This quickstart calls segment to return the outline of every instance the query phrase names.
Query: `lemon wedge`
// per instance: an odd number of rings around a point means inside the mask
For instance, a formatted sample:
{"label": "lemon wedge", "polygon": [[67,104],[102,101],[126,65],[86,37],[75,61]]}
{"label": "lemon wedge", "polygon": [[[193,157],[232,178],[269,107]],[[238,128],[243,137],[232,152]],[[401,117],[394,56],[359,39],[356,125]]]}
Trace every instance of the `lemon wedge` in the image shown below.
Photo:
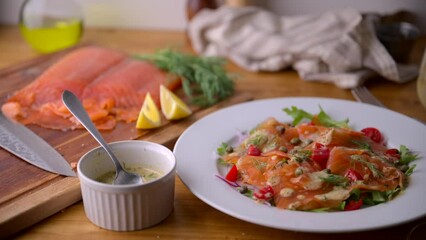
{"label": "lemon wedge", "polygon": [[188,106],[177,96],[171,91],[167,88],[161,84],[160,89],[160,98],[161,108],[164,115],[168,120],[175,120],[184,118],[192,114],[192,112]]}
{"label": "lemon wedge", "polygon": [[136,128],[141,129],[150,129],[159,127],[161,124],[161,118],[159,110],[152,98],[149,92],[146,95],[142,106],[136,123]]}

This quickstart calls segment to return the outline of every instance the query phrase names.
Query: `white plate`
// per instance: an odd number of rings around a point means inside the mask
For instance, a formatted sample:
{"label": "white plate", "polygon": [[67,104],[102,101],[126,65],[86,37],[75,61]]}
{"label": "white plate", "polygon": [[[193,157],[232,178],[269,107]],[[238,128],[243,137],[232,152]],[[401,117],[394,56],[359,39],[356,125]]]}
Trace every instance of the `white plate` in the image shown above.
{"label": "white plate", "polygon": [[[323,98],[276,98],[243,103],[226,108],[213,113],[196,122],[185,131],[178,140],[173,151],[177,160],[177,173],[186,186],[200,199],[215,208],[236,218],[260,225],[281,229],[310,232],[341,232],[369,230],[400,224],[426,215],[426,186],[426,126],[415,120],[390,110],[356,102]],[[246,131],[251,129],[268,117],[274,117],[281,121],[289,121],[293,120],[281,109],[292,106],[296,106],[312,113],[319,113],[319,105],[334,119],[341,120],[349,117],[351,128],[358,130],[367,127],[375,127],[381,130],[388,140],[388,144],[394,148],[404,144],[411,150],[423,157],[415,161],[416,167],[410,179],[410,184],[406,190],[396,198],[386,203],[354,211],[323,213],[319,213],[284,210],[259,204],[252,200],[240,194],[214,175],[221,173],[215,154],[217,148],[221,143],[232,140],[238,131]]]}

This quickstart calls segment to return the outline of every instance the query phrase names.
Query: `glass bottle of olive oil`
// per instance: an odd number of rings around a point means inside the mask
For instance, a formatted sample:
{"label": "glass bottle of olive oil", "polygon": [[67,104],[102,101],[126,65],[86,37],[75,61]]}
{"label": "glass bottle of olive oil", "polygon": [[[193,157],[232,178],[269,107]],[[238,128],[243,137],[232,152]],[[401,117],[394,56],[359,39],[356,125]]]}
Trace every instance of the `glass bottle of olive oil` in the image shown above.
{"label": "glass bottle of olive oil", "polygon": [[22,35],[32,48],[41,53],[48,53],[67,48],[72,46],[78,43],[82,35],[83,27],[82,15],[79,7],[71,0],[26,0],[21,7],[19,25]]}

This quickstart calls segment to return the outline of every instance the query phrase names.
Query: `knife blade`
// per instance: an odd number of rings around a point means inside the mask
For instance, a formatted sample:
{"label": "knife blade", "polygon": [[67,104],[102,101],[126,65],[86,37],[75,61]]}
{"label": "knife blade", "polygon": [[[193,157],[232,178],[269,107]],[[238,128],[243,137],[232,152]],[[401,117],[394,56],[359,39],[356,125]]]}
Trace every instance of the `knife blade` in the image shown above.
{"label": "knife blade", "polygon": [[50,145],[43,139],[21,124],[16,122],[11,121],[4,116],[0,110],[0,146],[6,150],[19,157],[27,162],[47,171],[67,176],[76,176],[69,163]]}

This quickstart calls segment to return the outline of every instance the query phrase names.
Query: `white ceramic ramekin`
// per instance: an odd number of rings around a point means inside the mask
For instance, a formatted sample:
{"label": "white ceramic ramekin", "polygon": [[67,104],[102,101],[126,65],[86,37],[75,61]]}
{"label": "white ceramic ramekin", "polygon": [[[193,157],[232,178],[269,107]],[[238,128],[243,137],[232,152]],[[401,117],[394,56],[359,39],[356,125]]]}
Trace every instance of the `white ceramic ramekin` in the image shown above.
{"label": "white ceramic ramekin", "polygon": [[77,167],[80,181],[84,207],[86,215],[91,222],[103,228],[116,231],[130,231],[143,229],[154,225],[162,221],[170,214],[173,209],[174,201],[174,191],[176,160],[172,152],[167,148],[159,144],[143,141],[124,141],[109,143],[112,149],[119,161],[128,165],[137,164],[141,166],[162,172],[164,175],[158,179],[147,183],[126,185],[115,185],[103,183],[96,181],[99,177],[108,172],[114,170],[113,162],[108,157],[103,149],[99,147],[92,150],[85,154],[80,160]]}

